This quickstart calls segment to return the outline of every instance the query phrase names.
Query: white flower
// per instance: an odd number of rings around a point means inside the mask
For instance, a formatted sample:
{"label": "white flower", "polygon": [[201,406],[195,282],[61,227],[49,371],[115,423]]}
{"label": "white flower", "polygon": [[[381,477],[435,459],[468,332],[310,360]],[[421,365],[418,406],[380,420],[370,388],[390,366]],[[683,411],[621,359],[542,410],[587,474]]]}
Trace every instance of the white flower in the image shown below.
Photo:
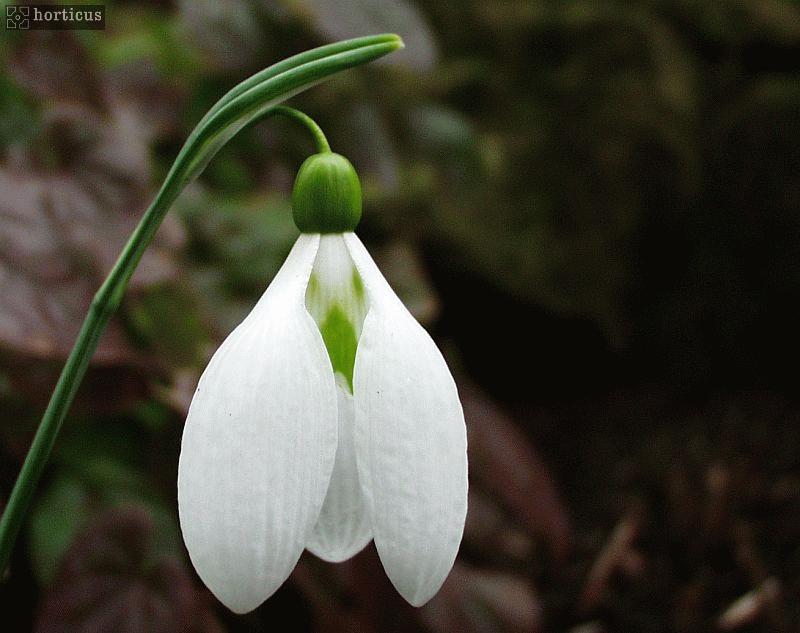
{"label": "white flower", "polygon": [[467,493],[466,432],[455,383],[437,347],[396,296],[354,232],[338,234],[302,234],[274,280],[248,317],[233,331],[212,358],[199,383],[186,420],[178,476],[178,498],[182,532],[194,566],[209,589],[234,612],[254,610],[286,580],[305,548],[329,562],[346,560],[374,540],[384,568],[397,590],[413,605],[422,605],[438,591],[455,559],[463,531]]}

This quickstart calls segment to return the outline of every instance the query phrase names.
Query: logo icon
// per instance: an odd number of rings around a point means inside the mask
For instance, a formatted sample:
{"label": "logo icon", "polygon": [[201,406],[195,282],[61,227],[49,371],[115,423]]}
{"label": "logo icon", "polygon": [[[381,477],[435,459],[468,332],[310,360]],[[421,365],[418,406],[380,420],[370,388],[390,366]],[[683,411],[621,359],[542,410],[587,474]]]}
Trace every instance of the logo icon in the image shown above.
{"label": "logo icon", "polygon": [[12,30],[26,30],[30,28],[30,6],[22,6],[6,5],[6,28]]}

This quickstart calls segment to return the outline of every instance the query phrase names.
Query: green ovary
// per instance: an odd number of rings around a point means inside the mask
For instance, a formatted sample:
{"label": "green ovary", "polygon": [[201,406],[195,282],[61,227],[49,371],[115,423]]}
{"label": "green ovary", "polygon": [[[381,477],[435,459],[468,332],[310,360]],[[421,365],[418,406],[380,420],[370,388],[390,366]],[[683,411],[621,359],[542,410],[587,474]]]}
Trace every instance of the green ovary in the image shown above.
{"label": "green ovary", "polygon": [[346,379],[350,392],[353,393],[353,376],[355,359],[358,340],[355,329],[342,308],[334,304],[328,311],[319,328],[330,358],[334,373],[338,372]]}

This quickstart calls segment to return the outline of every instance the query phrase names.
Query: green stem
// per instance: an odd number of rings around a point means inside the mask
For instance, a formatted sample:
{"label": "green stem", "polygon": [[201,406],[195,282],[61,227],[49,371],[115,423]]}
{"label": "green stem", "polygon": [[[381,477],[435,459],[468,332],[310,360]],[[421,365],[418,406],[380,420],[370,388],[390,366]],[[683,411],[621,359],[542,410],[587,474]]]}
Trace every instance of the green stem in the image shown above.
{"label": "green stem", "polygon": [[318,153],[331,153],[330,146],[322,130],[316,122],[303,112],[286,106],[277,106],[267,114],[280,114],[292,119],[304,126],[311,133],[315,140],[317,147]]}
{"label": "green stem", "polygon": [[5,571],[15,542],[63,421],[108,322],[120,304],[129,280],[167,212],[186,185],[196,178],[220,148],[242,128],[273,113],[281,113],[301,122],[312,131],[320,151],[329,151],[327,141],[318,126],[308,117],[277,104],[338,72],[373,60],[402,47],[402,41],[395,35],[380,35],[339,42],[308,51],[282,61],[246,80],[231,90],[214,105],[189,136],[154,200],[145,213],[109,274],[95,296],[43,416],[0,521],[0,576]]}

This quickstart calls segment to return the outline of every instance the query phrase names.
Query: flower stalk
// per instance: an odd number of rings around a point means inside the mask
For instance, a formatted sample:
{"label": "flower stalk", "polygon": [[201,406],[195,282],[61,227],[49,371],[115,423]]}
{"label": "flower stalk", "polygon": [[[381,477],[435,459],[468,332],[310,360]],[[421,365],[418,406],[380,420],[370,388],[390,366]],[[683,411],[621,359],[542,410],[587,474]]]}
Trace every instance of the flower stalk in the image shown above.
{"label": "flower stalk", "polygon": [[316,145],[318,153],[331,153],[330,146],[325,135],[319,125],[310,117],[301,111],[285,106],[277,106],[268,112],[267,115],[282,115],[295,121],[306,128],[313,137]]}
{"label": "flower stalk", "polygon": [[119,306],[129,281],[167,212],[184,188],[198,176],[220,148],[244,127],[273,114],[286,115],[303,124],[312,132],[319,152],[330,152],[327,141],[318,126],[304,114],[278,105],[283,101],[339,72],[374,60],[403,47],[399,36],[386,34],[343,41],[313,49],[284,60],[254,75],[233,88],[212,107],[189,136],[156,196],[131,236],[108,276],[96,294],[50,399],[0,521],[0,575],[5,571],[15,542],[63,422],[108,322]]}

